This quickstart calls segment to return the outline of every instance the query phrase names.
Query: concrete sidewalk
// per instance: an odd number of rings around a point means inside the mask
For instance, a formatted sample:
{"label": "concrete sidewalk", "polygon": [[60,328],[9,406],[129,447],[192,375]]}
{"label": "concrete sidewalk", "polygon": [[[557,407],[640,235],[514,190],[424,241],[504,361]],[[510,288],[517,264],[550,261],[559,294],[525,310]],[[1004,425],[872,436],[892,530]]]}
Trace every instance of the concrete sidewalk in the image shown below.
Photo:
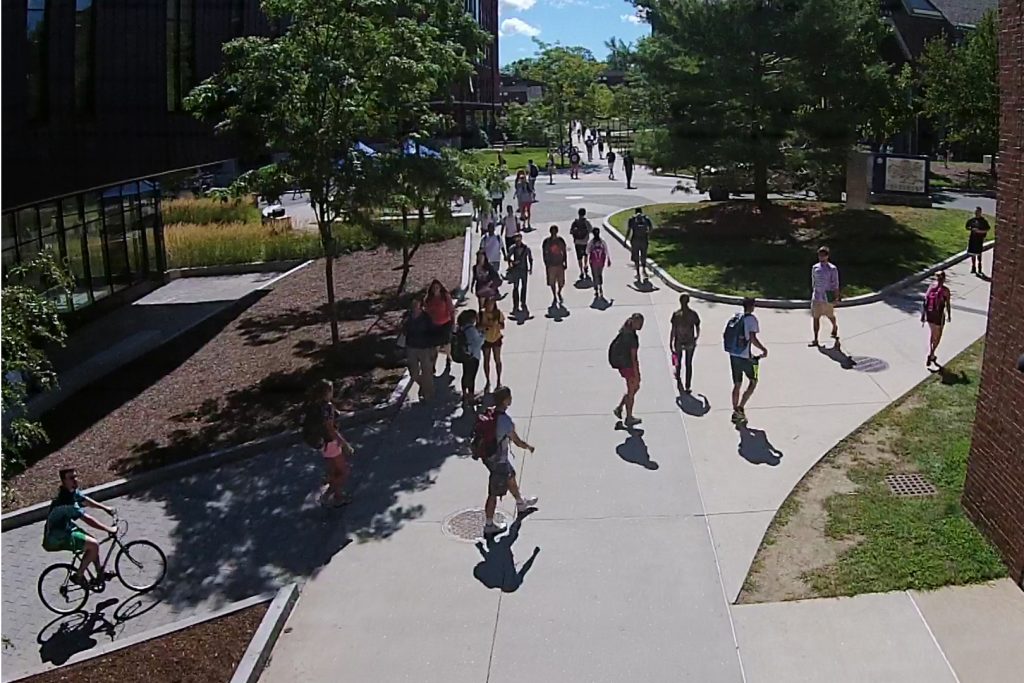
{"label": "concrete sidewalk", "polygon": [[[539,506],[518,528],[486,545],[461,544],[442,533],[442,523],[455,512],[483,506],[487,473],[464,455],[472,418],[453,408],[410,405],[396,418],[381,449],[397,462],[429,470],[429,477],[402,490],[385,516],[394,528],[384,539],[350,545],[308,582],[263,681],[329,680],[343,676],[392,681],[657,681],[922,680],[921,672],[949,672],[942,649],[919,650],[920,657],[900,657],[901,645],[918,647],[920,636],[906,631],[906,614],[886,621],[868,597],[858,598],[848,624],[891,642],[882,664],[860,655],[843,658],[845,679],[816,676],[844,646],[848,631],[815,629],[829,608],[806,608],[784,613],[791,605],[732,606],[768,523],[791,489],[824,453],[858,425],[927,376],[917,291],[869,306],[839,311],[844,350],[859,362],[853,367],[808,346],[811,319],[806,311],[760,311],[762,335],[771,352],[762,366],[762,383],[749,406],[750,429],[739,434],[729,420],[729,369],[718,338],[733,307],[695,303],[703,322],[692,399],[678,396],[670,372],[667,344],[669,314],[676,306],[676,294],[656,281],[652,292],[636,290],[625,251],[610,239],[613,266],[605,273],[610,307],[594,306],[591,290],[573,288],[574,263],[565,295],[567,312],[549,311],[539,245],[554,220],[566,234],[579,206],[587,207],[593,222],[615,208],[656,201],[697,201],[700,196],[670,193],[677,180],[637,173],[633,192],[596,171],[575,182],[558,175],[554,186],[539,183],[530,243],[537,263],[530,285],[531,318],[506,324],[503,382],[515,392],[512,412],[521,435],[537,446],[537,454],[518,457],[523,492],[541,497]],[[618,428],[611,412],[622,392],[622,379],[607,366],[607,346],[627,315],[644,313],[640,355],[644,381],[636,409],[645,422],[632,432]],[[963,265],[950,272],[955,312],[940,351],[940,360],[950,358],[984,333],[989,284],[967,275]],[[815,636],[812,646],[771,646],[773,620],[786,618]],[[921,598],[946,607],[954,600],[939,593]],[[976,656],[951,633],[965,662]],[[512,502],[506,498],[502,509],[512,517]],[[909,606],[905,593],[881,601],[901,600]]]}

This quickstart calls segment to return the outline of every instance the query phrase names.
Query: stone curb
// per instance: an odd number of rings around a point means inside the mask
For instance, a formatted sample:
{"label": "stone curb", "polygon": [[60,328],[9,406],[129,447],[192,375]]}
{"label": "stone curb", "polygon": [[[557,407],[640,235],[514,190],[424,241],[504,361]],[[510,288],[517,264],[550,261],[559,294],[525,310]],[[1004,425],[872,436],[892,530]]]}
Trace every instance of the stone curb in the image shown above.
{"label": "stone curb", "polygon": [[281,588],[275,596],[262,620],[260,625],[250,642],[229,683],[257,683],[270,657],[271,653],[298,598],[298,584],[292,583]]}
{"label": "stone curb", "polygon": [[185,278],[234,275],[286,271],[289,275],[294,269],[310,264],[313,260],[293,259],[294,260],[244,263],[171,269],[166,271],[165,276],[168,281]]}
{"label": "stone curb", "polygon": [[[950,267],[969,258],[965,250],[936,264],[872,293],[849,298],[836,303],[836,307],[850,307],[878,302],[893,294],[911,285],[921,282],[937,272]],[[731,305],[742,305],[743,297],[719,294],[698,289],[680,283],[652,259],[648,258],[647,265],[671,289],[688,294],[699,299]],[[799,309],[810,308],[811,300],[787,299],[771,299],[757,298],[757,306],[763,308],[786,309]],[[619,210],[603,219],[603,228],[614,236],[623,246],[630,248],[630,244],[625,238],[610,222],[611,215],[626,212],[645,205],[640,205]],[[984,244],[984,250],[990,250],[994,245],[996,240],[990,240]]]}
{"label": "stone curb", "polygon": [[466,299],[468,294],[468,289],[471,278],[472,260],[473,227],[472,220],[470,224],[466,229],[464,239],[463,263],[460,286],[458,292],[458,297],[459,303],[463,303]]}
{"label": "stone curb", "polygon": [[100,646],[71,656],[67,661],[57,666],[38,667],[17,675],[15,678],[3,678],[4,683],[12,683],[34,676],[108,655],[121,650],[211,621],[221,618],[240,611],[273,600],[253,641],[258,637],[274,608],[274,604],[280,599],[282,592],[290,588],[295,590],[296,584],[289,584],[275,594],[267,593],[255,596],[231,603],[206,615],[192,617],[167,624],[138,634],[119,641]]}

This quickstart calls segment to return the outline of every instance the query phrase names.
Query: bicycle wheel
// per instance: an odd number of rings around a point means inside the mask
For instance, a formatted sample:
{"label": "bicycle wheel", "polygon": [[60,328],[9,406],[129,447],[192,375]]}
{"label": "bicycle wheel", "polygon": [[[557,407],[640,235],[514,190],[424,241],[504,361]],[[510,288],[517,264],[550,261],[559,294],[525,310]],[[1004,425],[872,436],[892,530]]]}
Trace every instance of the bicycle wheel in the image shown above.
{"label": "bicycle wheel", "polygon": [[163,551],[155,544],[146,540],[138,540],[124,544],[117,554],[115,561],[115,570],[119,579],[127,588],[139,592],[145,592],[157,586],[164,578],[166,571],[166,557]]}
{"label": "bicycle wheel", "polygon": [[59,614],[69,614],[80,610],[88,598],[90,590],[86,587],[77,585],[71,581],[71,577],[77,573],[75,567],[68,563],[59,563],[47,567],[40,576],[38,583],[38,595],[45,606],[52,611]]}

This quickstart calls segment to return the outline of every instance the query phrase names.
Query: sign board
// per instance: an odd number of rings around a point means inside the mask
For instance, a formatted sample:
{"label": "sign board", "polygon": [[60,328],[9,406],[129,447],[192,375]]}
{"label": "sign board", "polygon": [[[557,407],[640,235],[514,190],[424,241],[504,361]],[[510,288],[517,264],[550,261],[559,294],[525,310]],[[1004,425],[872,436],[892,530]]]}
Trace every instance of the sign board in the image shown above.
{"label": "sign board", "polygon": [[872,191],[876,193],[887,193],[925,196],[929,194],[928,174],[929,170],[929,161],[927,157],[919,156],[880,154],[875,154],[873,167]]}

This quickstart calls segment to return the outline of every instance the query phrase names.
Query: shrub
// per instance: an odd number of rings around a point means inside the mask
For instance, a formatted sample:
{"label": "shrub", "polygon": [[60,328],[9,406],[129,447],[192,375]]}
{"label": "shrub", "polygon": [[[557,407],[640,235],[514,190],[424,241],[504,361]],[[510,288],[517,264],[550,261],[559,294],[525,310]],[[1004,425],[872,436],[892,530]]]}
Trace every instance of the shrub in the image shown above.
{"label": "shrub", "polygon": [[258,224],[262,221],[259,207],[240,199],[224,201],[210,198],[199,198],[197,199],[176,199],[164,201],[162,205],[163,223],[167,225],[183,223],[201,225],[206,224],[229,223]]}

